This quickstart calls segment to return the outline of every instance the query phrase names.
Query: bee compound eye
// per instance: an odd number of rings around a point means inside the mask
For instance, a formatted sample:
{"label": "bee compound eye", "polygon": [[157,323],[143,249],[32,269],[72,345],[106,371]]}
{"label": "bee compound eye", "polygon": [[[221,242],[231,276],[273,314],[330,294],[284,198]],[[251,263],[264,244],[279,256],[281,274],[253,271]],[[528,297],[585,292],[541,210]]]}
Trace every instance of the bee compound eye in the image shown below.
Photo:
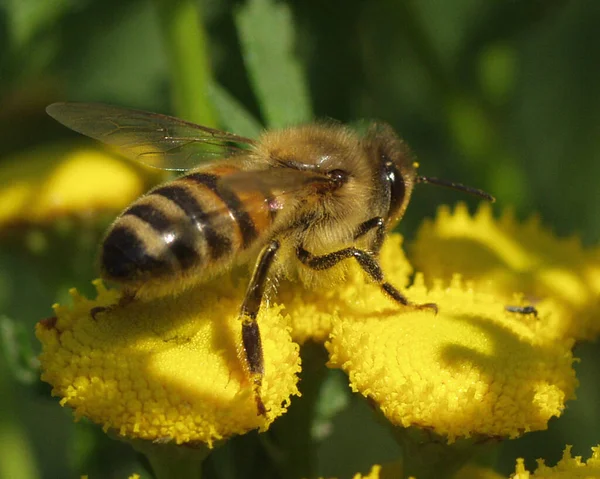
{"label": "bee compound eye", "polygon": [[348,174],[346,171],[339,169],[335,169],[328,172],[327,175],[335,182],[336,186],[341,186],[347,182],[348,178]]}

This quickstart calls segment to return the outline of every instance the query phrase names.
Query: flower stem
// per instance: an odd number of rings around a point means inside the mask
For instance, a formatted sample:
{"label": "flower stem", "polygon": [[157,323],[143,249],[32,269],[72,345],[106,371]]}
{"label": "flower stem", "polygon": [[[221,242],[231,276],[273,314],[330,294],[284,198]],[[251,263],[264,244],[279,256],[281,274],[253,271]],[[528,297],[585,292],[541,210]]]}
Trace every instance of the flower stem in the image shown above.
{"label": "flower stem", "polygon": [[211,450],[204,446],[194,447],[190,447],[185,445],[163,444],[156,444],[149,441],[137,440],[127,440],[136,450],[144,454],[149,461],[156,479],[169,479],[173,478],[182,479],[201,479],[202,473],[202,463]]}
{"label": "flower stem", "polygon": [[17,477],[25,479],[34,479],[40,477],[34,454],[25,432],[14,412],[16,408],[16,401],[12,394],[15,385],[9,382],[9,373],[5,365],[0,350],[0,392],[0,412],[0,445],[0,477]]}
{"label": "flower stem", "polygon": [[315,442],[312,436],[312,430],[319,393],[327,372],[325,365],[327,357],[324,347],[310,342],[301,347],[302,369],[300,376],[300,388],[302,396],[293,400],[287,413],[276,421],[272,426],[269,435],[272,442],[277,448],[277,453],[273,455],[278,468],[283,477],[313,477],[315,473]]}
{"label": "flower stem", "polygon": [[474,439],[464,439],[448,444],[447,439],[430,431],[413,427],[409,428],[394,428],[394,436],[403,449],[403,477],[407,478],[413,476],[422,479],[427,479],[431,478],[440,479],[450,478],[480,450]]}
{"label": "flower stem", "polygon": [[173,106],[176,114],[184,119],[208,126],[216,126],[216,118],[209,97],[209,84],[211,80],[211,70],[205,32],[203,26],[200,10],[194,0],[156,0],[157,10],[162,27],[166,50],[170,63],[172,93],[173,97]]}

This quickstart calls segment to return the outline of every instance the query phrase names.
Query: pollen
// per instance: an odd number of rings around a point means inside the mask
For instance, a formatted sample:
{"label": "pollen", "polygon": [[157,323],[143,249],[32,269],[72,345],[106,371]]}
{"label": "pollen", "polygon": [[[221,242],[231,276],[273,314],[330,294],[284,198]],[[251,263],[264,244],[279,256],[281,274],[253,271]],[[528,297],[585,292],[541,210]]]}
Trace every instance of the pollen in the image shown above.
{"label": "pollen", "polygon": [[[278,299],[284,306],[291,319],[292,333],[294,340],[301,344],[309,340],[322,343],[326,340],[337,318],[359,317],[366,312],[382,311],[395,306],[384,295],[378,285],[372,283],[356,262],[348,260],[347,268],[344,276],[338,279],[337,284],[324,286],[310,290],[299,287],[297,282],[282,282],[279,288]],[[384,242],[380,255],[381,263],[385,266],[386,280],[399,288],[404,288],[408,283],[412,268],[402,249],[403,237],[399,234],[390,234]]]}
{"label": "pollen", "polygon": [[453,442],[456,438],[478,436],[514,438],[528,431],[546,429],[549,418],[561,415],[567,400],[573,399],[577,382],[573,368],[572,340],[556,340],[537,334],[536,320],[505,311],[503,301],[491,294],[477,292],[456,277],[448,287],[438,282],[429,292],[425,287],[422,275],[418,275],[413,286],[407,290],[407,296],[417,303],[436,303],[440,309],[437,315],[429,311],[393,308],[364,315],[360,318],[342,318],[334,324],[330,339],[326,344],[330,357],[329,366],[343,369],[349,376],[352,389],[370,399],[394,425],[404,427],[415,426],[432,430]]}
{"label": "pollen", "polygon": [[123,299],[119,291],[107,289],[96,280],[97,298],[91,301],[72,289],[73,306],[54,305],[55,317],[39,322],[35,331],[42,344],[41,363],[42,379],[53,386],[53,395],[61,398],[60,404],[73,409],[76,418],[85,417],[128,438],[177,443],[203,443],[212,448],[217,441],[258,428],[264,431],[275,418],[284,413],[292,395],[298,394],[296,383],[300,368],[298,346],[291,341],[290,330],[279,306],[264,308],[258,318],[261,329],[265,366],[261,397],[267,409],[267,416],[258,416],[252,385],[242,360],[241,327],[237,317],[244,291],[229,284],[203,285],[201,291],[193,289],[178,296],[142,302]]}
{"label": "pollen", "polygon": [[471,215],[464,204],[459,203],[453,212],[447,206],[439,207],[435,220],[425,220],[419,230],[412,251],[412,259],[417,270],[424,272],[430,283],[435,277],[449,281],[455,271],[460,271],[464,278],[473,282],[479,290],[488,290],[502,297],[509,305],[513,300],[513,292],[520,292],[525,303],[544,309],[553,311],[551,330],[553,335],[581,339],[594,339],[600,331],[599,323],[596,319],[600,311],[600,252],[584,248],[578,237],[558,238],[542,225],[539,216],[534,216],[523,222],[518,221],[511,211],[505,211],[499,219],[494,218],[490,204],[483,203],[475,214]]}

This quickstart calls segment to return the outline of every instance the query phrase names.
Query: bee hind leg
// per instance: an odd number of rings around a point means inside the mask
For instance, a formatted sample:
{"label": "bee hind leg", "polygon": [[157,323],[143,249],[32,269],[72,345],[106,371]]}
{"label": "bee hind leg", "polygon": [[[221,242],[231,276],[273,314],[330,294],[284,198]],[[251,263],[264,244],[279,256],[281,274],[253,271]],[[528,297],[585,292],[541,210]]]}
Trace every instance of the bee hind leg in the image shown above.
{"label": "bee hind leg", "polygon": [[373,253],[362,250],[355,247],[350,247],[334,252],[320,256],[314,256],[300,245],[296,251],[296,255],[301,262],[312,269],[319,271],[328,269],[336,265],[341,261],[348,258],[354,258],[366,274],[375,282],[379,285],[386,295],[396,302],[404,306],[410,306],[420,309],[427,309],[432,310],[437,314],[437,305],[433,303],[421,304],[413,304],[391,284],[385,280],[383,271],[376,257]]}
{"label": "bee hind leg", "polygon": [[121,297],[117,303],[107,306],[100,306],[91,308],[89,312],[91,317],[94,321],[97,321],[97,315],[101,313],[106,313],[111,311],[119,307],[124,306],[128,304],[134,300],[135,296],[135,292],[126,290]]}
{"label": "bee hind leg", "polygon": [[261,251],[252,275],[240,312],[240,320],[242,324],[242,340],[246,362],[254,391],[258,415],[266,415],[266,409],[261,398],[261,389],[264,372],[264,362],[260,331],[257,319],[262,300],[269,271],[280,245],[279,241],[273,240]]}

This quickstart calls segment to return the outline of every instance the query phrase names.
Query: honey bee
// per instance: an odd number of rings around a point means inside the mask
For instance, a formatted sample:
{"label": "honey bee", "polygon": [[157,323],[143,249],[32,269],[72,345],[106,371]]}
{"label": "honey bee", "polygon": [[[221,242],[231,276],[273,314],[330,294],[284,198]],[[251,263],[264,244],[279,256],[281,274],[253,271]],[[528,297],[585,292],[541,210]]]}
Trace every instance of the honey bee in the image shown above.
{"label": "honey bee", "polygon": [[119,149],[126,156],[147,165],[174,170],[189,170],[179,178],[150,190],[125,210],[110,227],[101,246],[100,260],[102,276],[121,285],[125,291],[137,298],[172,294],[231,269],[234,265],[253,262],[253,270],[239,314],[246,364],[254,390],[258,413],[266,414],[260,393],[264,369],[261,339],[257,317],[264,296],[267,279],[296,273],[300,281],[310,285],[318,274],[350,259],[355,259],[365,273],[391,300],[400,305],[437,310],[436,304],[414,305],[393,285],[388,282],[377,258],[385,236],[402,218],[416,183],[433,183],[460,189],[493,201],[491,196],[480,190],[433,178],[418,176],[410,150],[388,124],[373,124],[364,136],[336,123],[313,124],[265,132],[256,140],[194,124],[170,116],[98,104],[76,103],[54,103],[47,108],[48,114],[69,128]]}

